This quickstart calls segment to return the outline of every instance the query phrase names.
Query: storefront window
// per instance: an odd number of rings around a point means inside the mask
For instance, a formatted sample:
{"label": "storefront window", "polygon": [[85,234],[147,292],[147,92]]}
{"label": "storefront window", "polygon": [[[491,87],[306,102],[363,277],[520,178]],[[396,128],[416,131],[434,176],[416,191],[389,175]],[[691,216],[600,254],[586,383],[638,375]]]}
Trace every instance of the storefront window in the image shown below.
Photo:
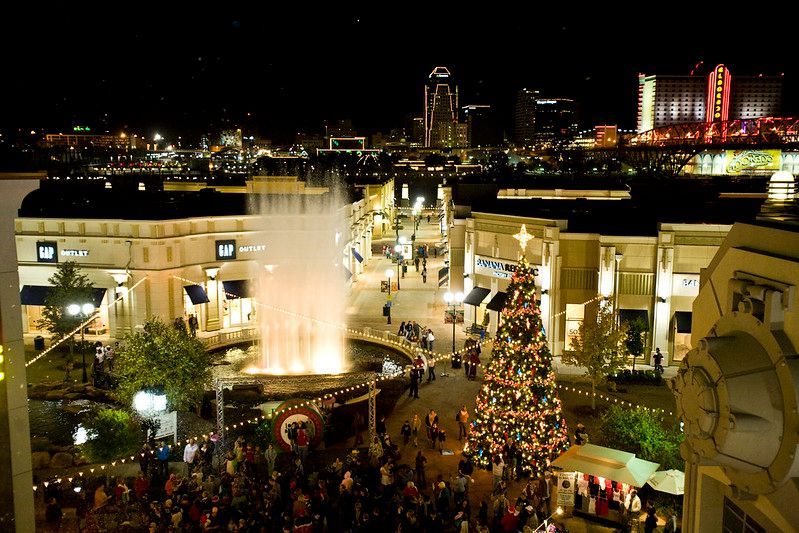
{"label": "storefront window", "polygon": [[681,361],[692,348],[691,341],[691,333],[683,333],[675,332],[674,338],[673,361]]}
{"label": "storefront window", "polygon": [[[91,335],[101,335],[109,333],[108,309],[104,306],[99,307],[99,314],[87,327],[85,333]],[[26,305],[27,329],[29,333],[37,333],[47,331],[39,326],[39,322],[42,318],[42,314],[45,308],[44,306],[34,305]]]}
{"label": "storefront window", "polygon": [[566,304],[566,325],[565,346],[565,350],[573,350],[573,343],[579,334],[579,328],[584,318],[585,308],[585,304]]}
{"label": "storefront window", "polygon": [[233,298],[224,300],[223,307],[223,323],[225,328],[233,327],[237,327],[249,324],[255,320],[254,306],[251,298]]}

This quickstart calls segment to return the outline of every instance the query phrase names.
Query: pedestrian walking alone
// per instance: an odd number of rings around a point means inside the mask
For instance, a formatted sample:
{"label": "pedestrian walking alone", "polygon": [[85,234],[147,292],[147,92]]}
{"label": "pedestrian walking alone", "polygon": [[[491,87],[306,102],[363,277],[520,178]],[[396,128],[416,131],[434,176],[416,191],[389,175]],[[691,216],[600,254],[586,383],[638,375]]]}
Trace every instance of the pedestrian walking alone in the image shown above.
{"label": "pedestrian walking alone", "polygon": [[469,414],[467,410],[465,404],[456,415],[456,420],[458,424],[459,428],[459,434],[458,441],[462,440],[462,438],[466,438],[468,431],[468,424]]}

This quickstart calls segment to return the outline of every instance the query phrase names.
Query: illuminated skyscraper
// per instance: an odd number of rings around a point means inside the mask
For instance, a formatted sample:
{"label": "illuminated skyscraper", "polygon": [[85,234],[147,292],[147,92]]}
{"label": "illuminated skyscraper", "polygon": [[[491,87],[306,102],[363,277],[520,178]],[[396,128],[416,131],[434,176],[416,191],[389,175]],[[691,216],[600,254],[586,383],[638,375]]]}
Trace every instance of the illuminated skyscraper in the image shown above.
{"label": "illuminated skyscraper", "polygon": [[424,117],[425,139],[424,146],[429,147],[454,147],[458,145],[458,124],[457,120],[458,100],[458,88],[454,83],[449,70],[445,67],[435,67],[431,73],[425,86],[424,105]]}
{"label": "illuminated skyscraper", "polygon": [[538,91],[527,89],[518,90],[515,106],[514,117],[514,139],[517,144],[525,146],[532,145],[535,139],[535,119],[536,101],[539,95]]}
{"label": "illuminated skyscraper", "polygon": [[696,75],[684,76],[639,74],[638,107],[637,129],[639,133],[663,126],[683,123],[702,122],[712,122],[773,116],[780,116],[783,76],[731,76],[730,71],[725,65],[719,64],[706,76]]}

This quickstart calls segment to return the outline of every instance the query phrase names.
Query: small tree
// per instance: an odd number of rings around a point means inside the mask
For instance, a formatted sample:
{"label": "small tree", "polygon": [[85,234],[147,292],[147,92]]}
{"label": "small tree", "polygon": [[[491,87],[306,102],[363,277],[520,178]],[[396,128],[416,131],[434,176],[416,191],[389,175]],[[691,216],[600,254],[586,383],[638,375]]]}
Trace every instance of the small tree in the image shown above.
{"label": "small tree", "polygon": [[137,449],[141,441],[142,433],[139,422],[127,412],[119,409],[110,409],[104,408],[96,411],[89,416],[84,424],[87,434],[87,441],[82,446],[82,450],[89,459],[94,462],[101,462],[115,459],[121,456],[129,455]]}
{"label": "small tree", "polygon": [[633,363],[632,368],[635,369],[635,359],[642,354],[645,346],[645,337],[647,326],[645,322],[639,318],[638,318],[628,323],[625,345],[628,353],[633,357]]}
{"label": "small tree", "polygon": [[55,340],[61,339],[68,333],[78,327],[82,320],[78,317],[69,315],[65,309],[71,304],[81,304],[93,302],[93,288],[87,277],[81,273],[78,263],[72,262],[59,263],[56,272],[47,280],[53,286],[46,296],[42,313],[42,318],[37,321],[37,326],[50,332]]}
{"label": "small tree", "polygon": [[[77,262],[68,262],[58,264],[56,271],[48,280],[52,287],[46,296],[41,318],[37,322],[37,327],[51,332],[53,342],[61,340],[70,332],[76,329],[84,319],[81,315],[71,316],[66,311],[67,306],[74,304],[83,304],[93,302],[93,288],[88,278],[81,272]],[[70,340],[67,374],[71,365],[74,348],[74,335]]]}
{"label": "small tree", "polygon": [[131,405],[134,395],[141,390],[159,387],[165,391],[169,408],[176,410],[186,410],[199,405],[202,399],[206,383],[210,380],[212,357],[199,339],[190,336],[166,324],[157,317],[153,317],[146,322],[143,331],[127,335],[119,352],[116,356],[115,367],[119,380],[118,397],[126,405]]}
{"label": "small tree", "polygon": [[595,388],[607,375],[612,374],[624,366],[627,348],[623,342],[627,335],[627,325],[616,326],[616,315],[607,308],[600,307],[595,320],[587,318],[580,324],[577,337],[572,341],[572,352],[564,352],[562,359],[564,363],[584,367],[586,376],[590,379],[592,388],[591,407],[595,409]]}

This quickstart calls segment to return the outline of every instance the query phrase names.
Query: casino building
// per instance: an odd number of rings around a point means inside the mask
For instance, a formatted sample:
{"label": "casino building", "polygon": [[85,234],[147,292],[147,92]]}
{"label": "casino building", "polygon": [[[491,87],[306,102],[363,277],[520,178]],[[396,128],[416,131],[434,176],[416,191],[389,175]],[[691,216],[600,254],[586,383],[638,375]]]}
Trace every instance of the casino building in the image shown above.
{"label": "casino building", "polygon": [[[270,255],[270,233],[264,230],[258,216],[247,213],[253,194],[221,192],[213,189],[170,191],[117,190],[100,187],[60,186],[60,202],[53,203],[54,194],[44,185],[24,199],[15,226],[24,333],[38,334],[37,324],[50,285],[48,281],[61,261],[76,261],[94,286],[94,304],[100,308],[99,316],[88,328],[87,333],[121,336],[153,314],[169,319],[193,314],[198,318],[200,330],[211,332],[244,327],[254,321],[254,281],[259,270],[277,262]],[[359,187],[340,203],[340,220],[344,221],[340,239],[342,276],[354,282],[371,256],[371,239],[386,232],[394,210],[393,180]],[[261,184],[261,192],[303,194],[294,177],[269,178],[273,183]],[[309,202],[320,193],[318,188],[309,189]]]}
{"label": "casino building", "polygon": [[567,189],[561,182],[560,188],[500,189],[481,196],[457,187],[445,190],[445,202],[452,206],[449,212],[449,289],[465,294],[464,316],[467,326],[486,324],[489,335],[495,334],[510,278],[518,260],[518,243],[513,237],[524,223],[533,238],[527,246],[527,259],[538,268],[537,287],[545,330],[554,355],[568,351],[581,321],[594,312],[602,300],[619,309],[620,321],[642,320],[647,327],[648,354],[659,346],[668,364],[678,364],[691,348],[692,304],[698,293],[700,273],[709,264],[736,219],[754,218],[762,198],[722,197],[719,191],[681,182],[673,192],[661,184],[649,191],[617,185],[603,191],[595,187]]}

